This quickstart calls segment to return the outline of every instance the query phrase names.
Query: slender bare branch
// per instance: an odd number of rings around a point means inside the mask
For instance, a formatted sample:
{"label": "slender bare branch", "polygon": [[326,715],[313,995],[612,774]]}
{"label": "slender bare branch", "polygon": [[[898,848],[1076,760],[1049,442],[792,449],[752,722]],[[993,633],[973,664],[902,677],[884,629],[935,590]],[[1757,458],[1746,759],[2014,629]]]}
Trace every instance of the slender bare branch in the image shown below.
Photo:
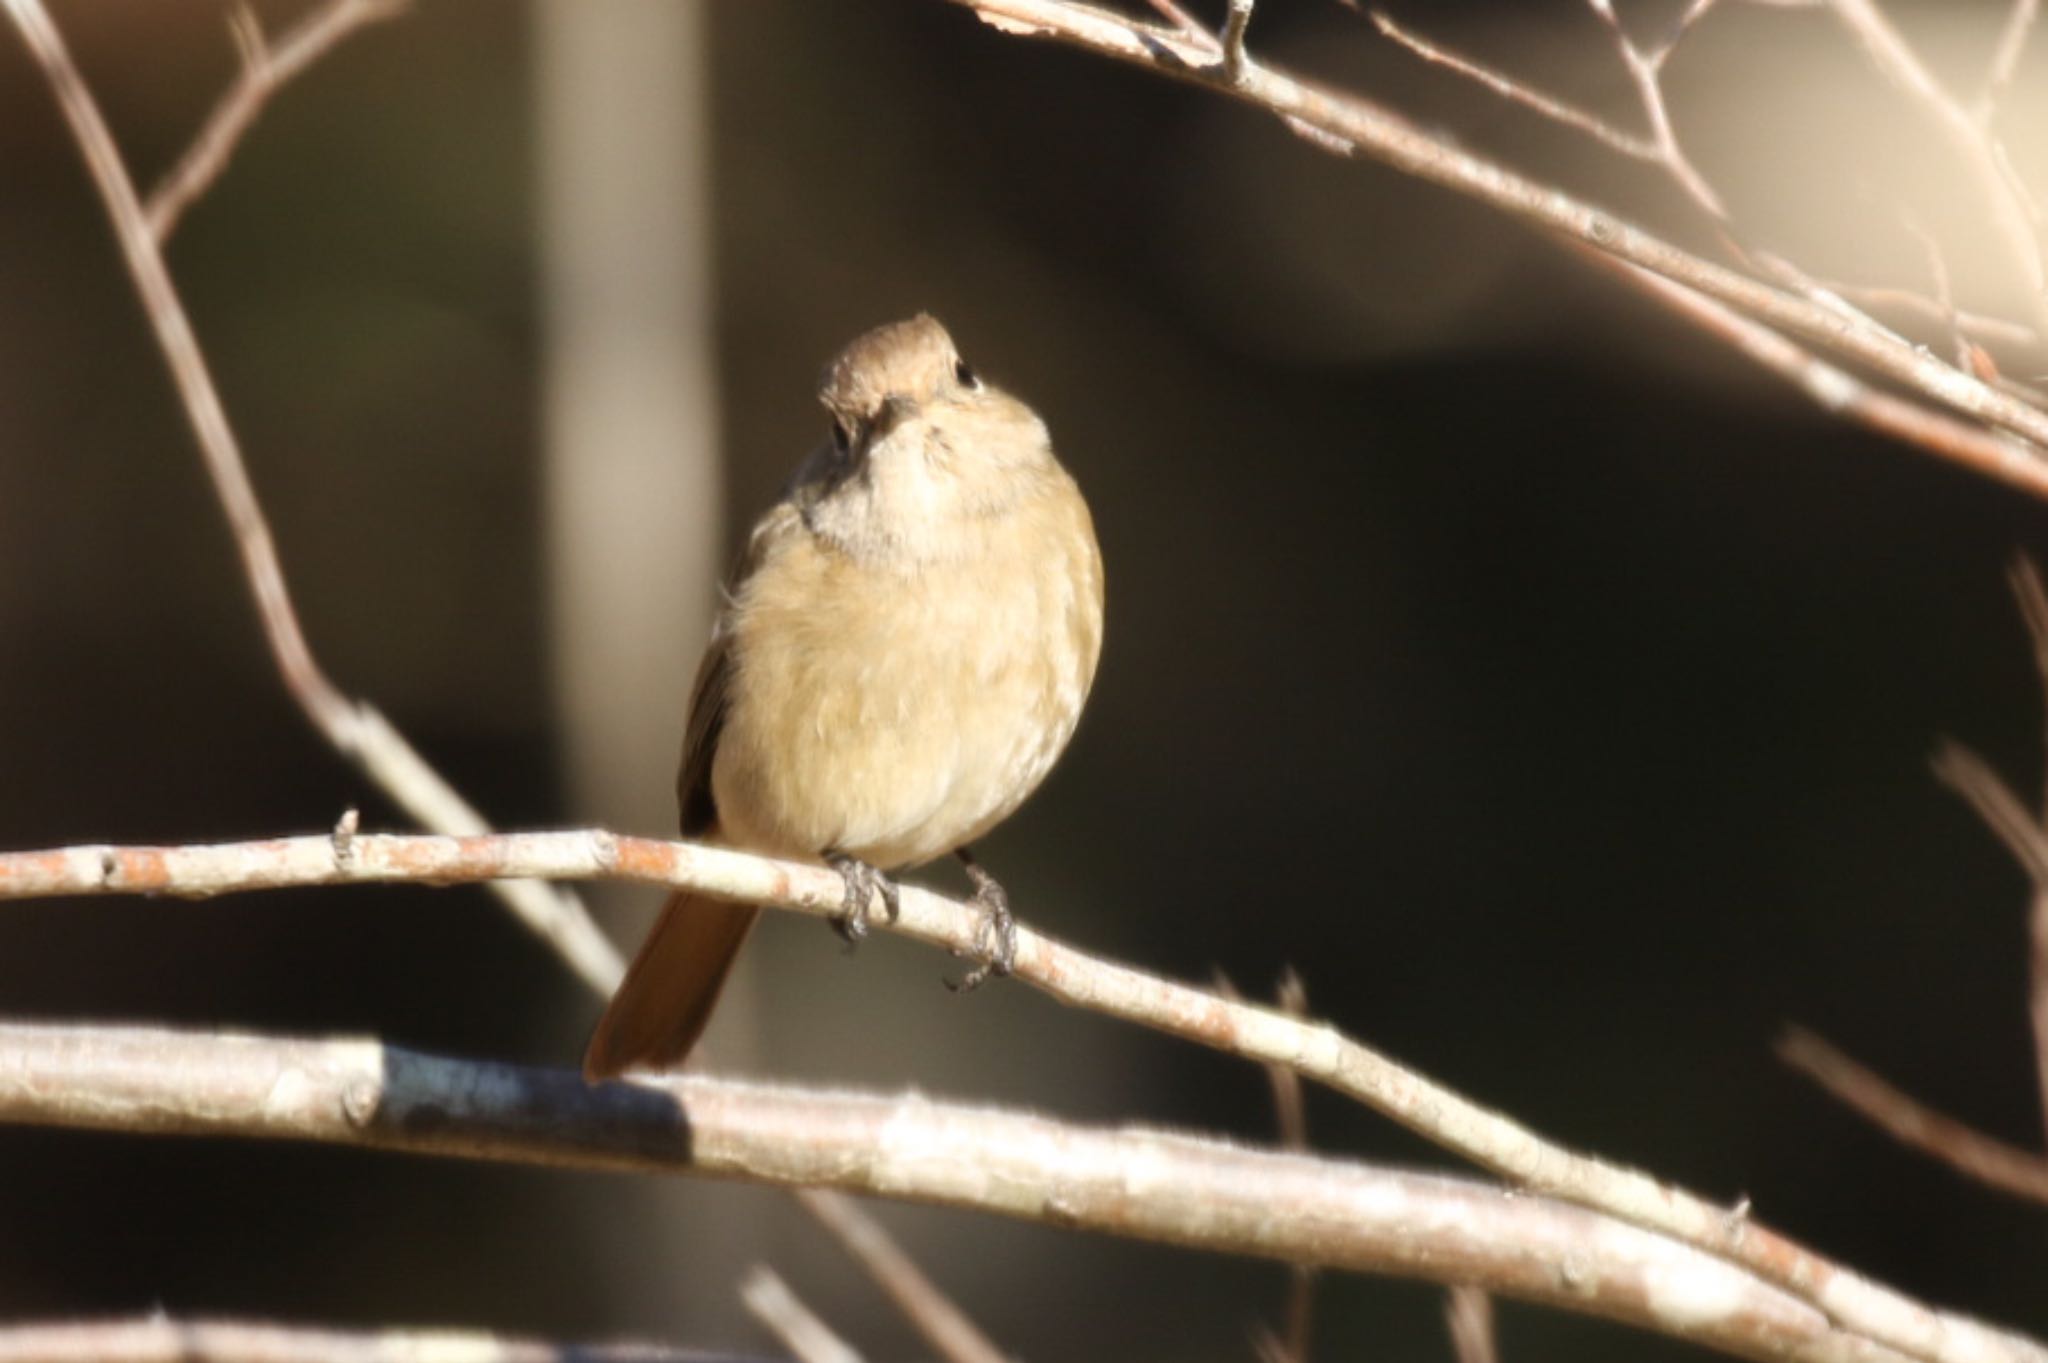
{"label": "slender bare branch", "polygon": [[1789,1065],[1815,1081],[1830,1094],[1900,1142],[1922,1152],[1962,1174],[2005,1192],[2037,1202],[2048,1203],[2048,1159],[1984,1134],[1917,1101],[1813,1033],[1793,1027],[1778,1041],[1778,1054]]}
{"label": "slender bare branch", "polygon": [[1368,15],[1379,31],[1423,60],[1445,68],[1476,83],[1496,95],[1528,109],[1545,118],[1590,136],[1621,155],[1656,163],[1661,150],[1653,140],[1622,130],[1599,116],[1559,100],[1515,78],[1444,47],[1405,28],[1383,10],[1373,8]]}
{"label": "slender bare branch", "polygon": [[[1264,1363],[1307,1363],[1310,1355],[1317,1274],[1312,1267],[1296,1264],[1290,1270],[1288,1295],[1281,1332],[1260,1328],[1254,1334],[1255,1348]],[[1273,1098],[1278,1138],[1283,1148],[1302,1153],[1310,1152],[1304,1087],[1300,1073],[1286,1065],[1268,1064],[1263,1066]],[[1278,1010],[1298,1020],[1308,1017],[1306,985],[1291,967],[1284,971],[1275,992]],[[1217,993],[1235,1004],[1245,998],[1230,979],[1219,971],[1216,978]]]}
{"label": "slender bare branch", "polygon": [[[1,0],[51,84],[98,188],[155,336],[168,366],[234,536],[271,652],[289,693],[322,736],[423,827],[453,835],[486,834],[490,826],[372,705],[344,696],[315,661],[292,602],[273,537],[202,350],[115,142],[41,0]],[[609,993],[624,972],[619,955],[573,895],[551,885],[494,886],[499,897],[593,987]]]}
{"label": "slender bare branch", "polygon": [[[1261,62],[1233,82],[1211,52],[1174,31],[1071,0],[950,0],[1010,35],[1044,37],[1229,95],[1274,115],[1325,150],[1369,155],[1396,168],[1490,204],[1513,216],[1675,279],[1978,420],[2022,434],[2038,445],[2048,442],[2048,415],[1923,351],[1810,298],[1798,297],[1681,250],[1612,214],[1448,144],[1360,97],[1304,82]],[[1930,453],[1952,458],[1947,448],[1929,447]]]}
{"label": "slender bare branch", "polygon": [[1609,0],[1587,0],[1588,6],[1609,31],[1625,71],[1636,93],[1650,136],[1640,136],[1562,102],[1521,81],[1423,40],[1375,10],[1372,16],[1382,33],[1429,61],[1447,67],[1503,97],[1595,138],[1616,152],[1655,165],[1706,218],[1730,257],[1813,303],[1879,335],[1900,341],[1898,336],[1786,258],[1745,243],[1738,234],[1720,196],[1690,158],[1679,139],[1662,89],[1662,69],[1685,35],[1713,6],[1716,0],[1695,0],[1681,15],[1664,42],[1655,48],[1642,48],[1627,33]]}
{"label": "slender bare branch", "polygon": [[2038,16],[2039,0],[2015,0],[1997,46],[1973,115],[1981,128],[1988,128],[1996,115],[1998,106],[2015,75],[2024,49]]}
{"label": "slender bare branch", "polygon": [[[1900,287],[1857,284],[1834,280],[1817,281],[1825,288],[1863,307],[1895,311],[1932,324],[1945,324],[1946,311],[1941,303],[1925,294]],[[1955,313],[1956,324],[1968,336],[1983,343],[2014,347],[2029,347],[2039,344],[2039,336],[2032,328],[2005,318],[1959,309]]]}
{"label": "slender bare branch", "polygon": [[1663,94],[1660,70],[1683,32],[1705,12],[1704,6],[1688,11],[1670,43],[1652,53],[1639,48],[1628,35],[1609,0],[1588,0],[1589,6],[1609,30],[1618,55],[1633,86],[1650,129],[1653,154],[1683,191],[1712,219],[1725,227],[1729,220],[1723,201],[1684,151]]}
{"label": "slender bare branch", "polygon": [[0,1325],[0,1363],[450,1363],[458,1359],[465,1363],[775,1363],[760,1356],[688,1349],[643,1342],[582,1342],[568,1344],[460,1330],[406,1330],[350,1331],[258,1321],[175,1317],[158,1314],[143,1317]]}
{"label": "slender bare branch", "polygon": [[273,95],[361,27],[395,16],[405,8],[408,0],[328,0],[303,17],[275,46],[266,43],[256,17],[245,9],[236,9],[236,34],[243,61],[240,73],[216,106],[186,152],[149,195],[143,215],[155,241],[160,245],[170,237],[185,210],[211,187],[226,166],[237,145]]}
{"label": "slender bare branch", "polygon": [[[2029,925],[2029,1015],[2035,1053],[2037,1088],[2044,1124],[2048,1127],[2048,885],[2035,884],[2030,898]],[[2033,558],[2021,554],[2014,559],[2008,577],[2029,636],[2044,703],[2048,706],[2048,589]],[[2048,763],[2044,763],[2041,822],[2048,832]],[[2043,737],[2048,741],[2048,716],[2044,716]]]}
{"label": "slender bare branch", "polygon": [[1208,33],[1194,17],[1175,0],[1147,0],[1152,8],[1176,27],[1182,35],[1195,42],[1207,44],[1220,50],[1220,40]]}
{"label": "slender bare branch", "polygon": [[[1064,1003],[1151,1027],[1258,1063],[1279,1063],[1366,1104],[1447,1149],[1534,1190],[1592,1207],[1706,1250],[1789,1290],[1861,1337],[1936,1363],[2048,1363],[2048,1348],[2016,1334],[1928,1308],[1815,1253],[1753,1220],[1634,1170],[1575,1154],[1321,1024],[1311,1024],[1096,958],[1022,928],[1016,943],[1015,975]],[[655,884],[829,917],[841,911],[843,883],[829,868],[772,860],[722,848],[585,831],[462,838],[357,834],[342,847],[330,836],[201,847],[86,847],[0,854],[0,899],[119,893],[152,893],[194,897],[287,886],[404,881],[442,884],[498,878],[600,878]],[[975,906],[904,886],[898,918],[877,925],[967,956],[976,953],[984,919]]]}
{"label": "slender bare branch", "polygon": [[795,1194],[808,1211],[868,1273],[939,1357],[953,1363],[1009,1363],[1006,1356],[923,1272],[878,1223],[844,1195],[803,1188]]}
{"label": "slender bare branch", "polygon": [[[2016,277],[2022,286],[2037,330],[2048,336],[2048,273],[2038,233],[2040,215],[2037,206],[2013,171],[1985,122],[1973,116],[1948,94],[1873,0],[1829,0],[1834,12],[1861,43],[1878,71],[1918,104],[1943,134],[1977,184]],[[2021,24],[2016,44],[2024,40],[2027,24]]]}
{"label": "slender bare branch", "polygon": [[2014,857],[2037,887],[2048,889],[2048,837],[2024,803],[1981,757],[1961,745],[1950,743],[1939,748],[1932,763],[1936,776],[1962,796]]}
{"label": "slender bare branch", "polygon": [[1943,413],[1874,388],[1744,314],[1671,279],[1587,250],[1588,257],[1757,363],[1792,383],[1823,409],[1915,447],[1938,452],[1949,461],[2048,499],[2048,470],[2025,445],[2001,433],[1959,421]]}
{"label": "slender bare branch", "polygon": [[1446,1306],[1447,1327],[1451,1338],[1455,1363],[1500,1363],[1491,1298],[1483,1291],[1468,1284],[1451,1287],[1447,1295]]}
{"label": "slender bare branch", "polygon": [[817,1316],[771,1268],[758,1264],[741,1282],[738,1293],[750,1313],[794,1354],[799,1363],[863,1363],[861,1355]]}
{"label": "slender bare branch", "polygon": [[1835,1328],[1813,1307],[1726,1261],[1580,1207],[1471,1181],[1234,1146],[1224,1142],[1136,1128],[1094,1129],[996,1109],[938,1103],[914,1094],[884,1097],[692,1076],[588,1086],[572,1071],[464,1061],[358,1040],[305,1041],[135,1028],[0,1024],[0,1121],[138,1133],[284,1139],[461,1158],[565,1167],[681,1173],[783,1185],[821,1185],[1204,1250],[1308,1262],[1351,1271],[1460,1283],[1576,1312],[1600,1315],[1748,1358],[1805,1363],[1898,1363],[1899,1355]]}

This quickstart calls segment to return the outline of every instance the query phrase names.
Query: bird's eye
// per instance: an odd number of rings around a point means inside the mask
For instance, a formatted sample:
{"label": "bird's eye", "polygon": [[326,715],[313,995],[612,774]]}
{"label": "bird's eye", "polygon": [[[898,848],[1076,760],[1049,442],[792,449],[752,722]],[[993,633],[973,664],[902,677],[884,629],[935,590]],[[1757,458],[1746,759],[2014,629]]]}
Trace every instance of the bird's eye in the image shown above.
{"label": "bird's eye", "polygon": [[833,423],[832,434],[834,448],[841,454],[847,453],[850,446],[850,437],[844,422],[836,419]]}
{"label": "bird's eye", "polygon": [[969,365],[963,360],[958,360],[955,365],[954,376],[957,382],[962,386],[971,390],[978,390],[981,386],[980,381]]}

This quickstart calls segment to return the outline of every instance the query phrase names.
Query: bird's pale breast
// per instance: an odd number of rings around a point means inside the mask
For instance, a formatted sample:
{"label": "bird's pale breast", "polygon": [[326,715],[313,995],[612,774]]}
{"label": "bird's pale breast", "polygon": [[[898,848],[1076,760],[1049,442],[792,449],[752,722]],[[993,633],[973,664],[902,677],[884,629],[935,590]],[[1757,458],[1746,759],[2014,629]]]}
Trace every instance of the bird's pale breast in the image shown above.
{"label": "bird's pale breast", "polygon": [[832,551],[791,526],[791,542],[766,555],[735,601],[730,644],[737,680],[711,775],[721,824],[737,844],[802,858],[839,850],[885,868],[918,865],[972,841],[1012,811],[1042,780],[1070,737],[1092,679],[1100,645],[1102,568],[1085,506],[1062,472],[1048,495],[1031,498],[984,526],[970,555],[912,566],[882,566]]}

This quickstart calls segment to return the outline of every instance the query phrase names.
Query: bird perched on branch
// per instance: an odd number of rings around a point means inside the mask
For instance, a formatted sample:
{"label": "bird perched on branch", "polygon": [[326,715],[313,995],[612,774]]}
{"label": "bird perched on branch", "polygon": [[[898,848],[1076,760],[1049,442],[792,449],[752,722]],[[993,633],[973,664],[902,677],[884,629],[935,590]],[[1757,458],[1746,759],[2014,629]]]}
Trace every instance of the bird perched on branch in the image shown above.
{"label": "bird perched on branch", "polygon": [[[1006,817],[1040,784],[1071,736],[1094,676],[1102,638],[1104,574],[1090,515],[1079,489],[1054,456],[1044,424],[1025,403],[979,380],[936,319],[923,315],[860,336],[827,367],[818,397],[832,421],[831,439],[800,466],[785,495],[754,528],[693,687],[678,786],[683,834],[774,856],[823,861],[839,870],[847,886],[839,927],[852,942],[864,935],[874,896],[894,915],[897,891],[884,873],[956,853],[974,882],[986,957],[967,982],[1010,968],[1015,928],[1002,887],[972,859],[968,846]],[[683,891],[671,896],[594,1033],[583,1066],[589,1079],[681,1064],[703,1031],[723,982],[759,910]]]}

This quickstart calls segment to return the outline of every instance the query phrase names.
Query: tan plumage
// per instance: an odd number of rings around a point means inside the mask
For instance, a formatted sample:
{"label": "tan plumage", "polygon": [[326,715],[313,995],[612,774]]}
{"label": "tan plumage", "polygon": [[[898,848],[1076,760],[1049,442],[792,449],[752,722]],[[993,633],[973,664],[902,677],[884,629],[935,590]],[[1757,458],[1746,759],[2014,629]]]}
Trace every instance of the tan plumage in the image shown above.
{"label": "tan plumage", "polygon": [[[1101,643],[1103,576],[1087,504],[1053,454],[1044,426],[1025,404],[975,379],[936,320],[922,316],[876,329],[852,343],[827,369],[819,398],[834,420],[835,440],[804,463],[785,497],[756,526],[694,687],[678,789],[684,834],[791,858],[850,857],[884,870],[915,866],[965,847],[1010,814],[1040,783],[1068,741],[1093,678]],[[757,910],[679,893],[671,898],[593,1036],[584,1067],[590,1079],[681,1062],[695,1042]]]}

